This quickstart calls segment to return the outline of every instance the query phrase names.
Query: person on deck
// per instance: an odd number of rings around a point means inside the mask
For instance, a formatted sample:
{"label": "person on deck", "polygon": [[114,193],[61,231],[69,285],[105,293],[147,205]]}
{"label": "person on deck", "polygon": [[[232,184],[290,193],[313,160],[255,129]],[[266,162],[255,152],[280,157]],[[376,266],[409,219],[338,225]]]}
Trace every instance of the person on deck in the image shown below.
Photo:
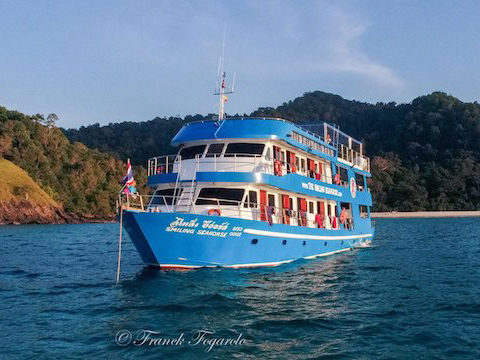
{"label": "person on deck", "polygon": [[273,222],[273,216],[275,213],[274,207],[272,206],[267,206],[267,220],[270,226],[272,226]]}
{"label": "person on deck", "polygon": [[316,214],[315,219],[315,223],[317,224],[318,228],[322,228],[324,227],[323,224],[323,218],[321,214]]}
{"label": "person on deck", "polygon": [[342,208],[340,216],[340,223],[344,226],[342,227],[346,228],[347,212],[345,207],[342,207]]}
{"label": "person on deck", "polygon": [[337,220],[336,216],[331,216],[331,225],[332,229],[336,229],[337,227]]}

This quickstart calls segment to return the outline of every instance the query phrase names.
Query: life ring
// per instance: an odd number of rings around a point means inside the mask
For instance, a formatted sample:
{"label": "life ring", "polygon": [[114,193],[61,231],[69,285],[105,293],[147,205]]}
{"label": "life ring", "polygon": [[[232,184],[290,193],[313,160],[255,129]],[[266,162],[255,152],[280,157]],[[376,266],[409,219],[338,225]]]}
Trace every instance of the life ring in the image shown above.
{"label": "life ring", "polygon": [[281,162],[279,160],[275,160],[274,165],[274,174],[278,176],[280,176],[282,175],[282,171]]}
{"label": "life ring", "polygon": [[340,183],[340,175],[337,173],[334,177],[334,183],[337,185],[341,184]]}
{"label": "life ring", "polygon": [[221,216],[221,210],[219,209],[211,209],[209,210],[208,211],[208,215],[212,215],[216,214],[217,216]]}

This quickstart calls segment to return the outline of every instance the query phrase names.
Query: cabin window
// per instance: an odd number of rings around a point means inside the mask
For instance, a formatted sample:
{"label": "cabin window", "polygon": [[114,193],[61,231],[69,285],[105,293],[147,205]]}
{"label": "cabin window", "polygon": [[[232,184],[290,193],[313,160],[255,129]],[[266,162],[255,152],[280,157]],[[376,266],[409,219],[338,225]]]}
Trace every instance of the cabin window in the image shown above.
{"label": "cabin window", "polygon": [[342,182],[348,183],[348,173],[347,169],[342,167],[338,167],[336,172],[340,174],[340,178]]}
{"label": "cabin window", "polygon": [[267,147],[266,154],[265,156],[267,160],[271,160],[271,148],[269,147]]}
{"label": "cabin window", "polygon": [[224,157],[232,157],[234,153],[235,155],[245,157],[255,155],[262,155],[265,145],[265,144],[250,143],[231,143],[227,145]]}
{"label": "cabin window", "polygon": [[273,194],[268,194],[268,206],[276,207],[275,206],[275,195]]}
{"label": "cabin window", "polygon": [[237,206],[242,199],[245,191],[244,189],[220,188],[201,188],[200,192],[196,201],[196,205],[232,205]]}
{"label": "cabin window", "polygon": [[[168,189],[158,190],[155,192],[149,205],[151,206],[158,205],[172,205],[173,201],[174,189],[172,188]],[[177,197],[177,200],[179,196],[182,189],[177,189],[176,199]]]}
{"label": "cabin window", "polygon": [[247,195],[245,203],[244,202],[244,207],[246,208],[250,207],[251,208],[257,208],[257,192],[253,190],[250,190]]}
{"label": "cabin window", "polygon": [[309,213],[314,214],[314,203],[310,201],[309,204]]}
{"label": "cabin window", "polygon": [[365,183],[364,179],[365,179],[363,175],[358,173],[355,173],[355,177],[357,188],[359,191],[363,191],[365,187]]}
{"label": "cabin window", "polygon": [[364,205],[360,205],[359,207],[360,213],[360,217],[363,218],[368,218],[368,207]]}
{"label": "cabin window", "polygon": [[342,202],[341,204],[341,208],[344,208],[348,211],[350,208],[350,203],[348,203]]}
{"label": "cabin window", "polygon": [[199,146],[195,146],[185,147],[181,149],[179,155],[180,155],[182,160],[192,159],[196,157],[196,155],[202,155],[206,147],[206,145],[197,145]]}
{"label": "cabin window", "polygon": [[215,144],[210,144],[208,148],[207,152],[205,156],[208,157],[218,157],[222,153],[224,146],[224,144],[222,143],[217,143]]}

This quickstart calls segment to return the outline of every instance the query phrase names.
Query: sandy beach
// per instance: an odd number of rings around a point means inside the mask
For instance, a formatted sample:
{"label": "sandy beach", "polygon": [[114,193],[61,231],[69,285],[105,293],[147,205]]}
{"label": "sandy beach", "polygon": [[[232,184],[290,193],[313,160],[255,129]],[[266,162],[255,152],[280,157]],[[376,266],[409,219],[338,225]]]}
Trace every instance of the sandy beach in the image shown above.
{"label": "sandy beach", "polygon": [[480,211],[421,211],[417,212],[372,212],[371,215],[372,218],[444,218],[467,217],[480,217]]}

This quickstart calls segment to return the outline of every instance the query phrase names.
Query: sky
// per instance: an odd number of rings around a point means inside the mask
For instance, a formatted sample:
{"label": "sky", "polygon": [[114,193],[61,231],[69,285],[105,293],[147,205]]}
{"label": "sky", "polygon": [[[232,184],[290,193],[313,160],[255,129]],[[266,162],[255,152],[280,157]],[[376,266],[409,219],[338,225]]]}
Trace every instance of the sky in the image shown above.
{"label": "sky", "polygon": [[318,90],[334,93],[348,99],[369,102],[409,102],[416,97],[436,91],[444,91],[464,101],[477,101],[480,97],[480,1],[409,0],[293,1],[282,0],[192,1],[56,0],[48,1],[0,0],[0,105],[29,114],[58,114],[58,125],[67,128],[98,123],[151,120],[155,117],[217,113],[218,99],[213,95],[225,29],[225,67],[228,83],[236,72],[235,93],[229,96],[226,113],[249,113],[260,107],[276,107],[307,92]]}

